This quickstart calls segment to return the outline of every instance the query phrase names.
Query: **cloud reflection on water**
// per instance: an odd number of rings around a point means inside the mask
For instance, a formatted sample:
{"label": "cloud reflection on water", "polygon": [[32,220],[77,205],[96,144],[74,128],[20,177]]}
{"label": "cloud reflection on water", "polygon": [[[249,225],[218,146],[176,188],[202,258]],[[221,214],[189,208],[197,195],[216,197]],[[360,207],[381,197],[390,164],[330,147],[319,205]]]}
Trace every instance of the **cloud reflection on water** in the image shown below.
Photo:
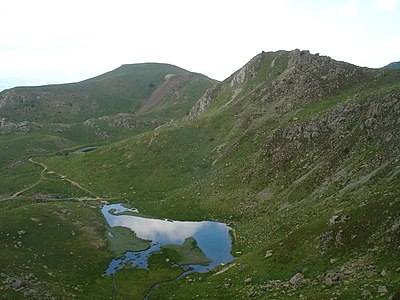
{"label": "cloud reflection on water", "polygon": [[139,212],[135,209],[128,209],[120,204],[112,204],[102,206],[102,212],[108,223],[112,227],[119,226],[129,228],[140,238],[152,241],[152,247],[144,251],[136,252],[127,252],[123,259],[116,259],[111,262],[108,269],[106,270],[106,274],[111,275],[123,267],[123,264],[129,261],[138,267],[147,268],[147,260],[151,253],[160,249],[163,245],[170,244],[182,244],[186,238],[193,237],[196,241],[198,246],[211,261],[209,265],[190,265],[191,269],[183,274],[194,272],[207,272],[218,265],[228,263],[234,260],[234,257],[230,254],[232,241],[229,232],[231,228],[225,224],[216,222],[208,221],[196,222],[170,221],[158,219],[147,218],[131,215],[122,215],[123,211]]}
{"label": "cloud reflection on water", "polygon": [[139,217],[135,217],[126,215],[120,215],[117,217],[111,218],[109,222],[111,227],[120,226],[129,228],[136,233],[138,237],[143,239],[161,242],[178,243],[182,243],[187,237],[192,237],[206,225],[206,222],[191,222],[169,221],[157,219],[151,219]]}

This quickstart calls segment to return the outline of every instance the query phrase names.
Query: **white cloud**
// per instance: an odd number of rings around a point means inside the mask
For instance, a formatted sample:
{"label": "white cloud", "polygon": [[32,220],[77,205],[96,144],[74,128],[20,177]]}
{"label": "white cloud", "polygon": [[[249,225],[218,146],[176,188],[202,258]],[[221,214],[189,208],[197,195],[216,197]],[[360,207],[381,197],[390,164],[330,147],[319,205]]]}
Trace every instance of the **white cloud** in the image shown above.
{"label": "white cloud", "polygon": [[375,7],[380,10],[389,12],[394,11],[397,5],[397,0],[376,0],[374,4]]}
{"label": "white cloud", "polygon": [[352,17],[357,16],[359,12],[358,1],[356,0],[347,0],[344,4],[340,9],[340,11],[339,11],[342,16],[348,17]]}

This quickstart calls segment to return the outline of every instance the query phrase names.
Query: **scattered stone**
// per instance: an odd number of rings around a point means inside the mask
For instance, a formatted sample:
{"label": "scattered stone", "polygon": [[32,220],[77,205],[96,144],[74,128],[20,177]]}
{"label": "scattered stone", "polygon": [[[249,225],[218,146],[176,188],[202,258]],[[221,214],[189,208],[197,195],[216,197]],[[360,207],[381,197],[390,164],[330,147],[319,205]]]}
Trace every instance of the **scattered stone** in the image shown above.
{"label": "scattered stone", "polygon": [[337,223],[339,222],[337,221],[341,218],[337,215],[332,216],[329,220],[329,225],[333,225]]}
{"label": "scattered stone", "polygon": [[265,258],[268,258],[272,256],[272,252],[274,251],[271,250],[267,250],[266,255],[265,253]]}
{"label": "scattered stone", "polygon": [[290,284],[295,285],[293,286],[298,286],[304,283],[304,275],[302,273],[298,273],[296,274],[289,280]]}
{"label": "scattered stone", "polygon": [[334,271],[328,271],[325,275],[324,280],[325,284],[329,286],[340,283],[341,277],[341,273]]}
{"label": "scattered stone", "polygon": [[383,269],[380,274],[381,274],[382,278],[383,277],[387,276],[387,271],[384,269]]}
{"label": "scattered stone", "polygon": [[13,286],[13,289],[17,291],[23,286],[23,282],[22,280],[18,278],[19,279],[16,279],[12,286]]}
{"label": "scattered stone", "polygon": [[251,283],[252,281],[252,279],[248,277],[249,278],[245,278],[244,281],[246,283]]}
{"label": "scattered stone", "polygon": [[18,231],[18,235],[21,235],[19,236],[27,234],[27,231],[23,230],[19,230],[21,231]]}
{"label": "scattered stone", "polygon": [[27,275],[22,273],[18,276],[9,276],[5,273],[1,273],[0,276],[2,279],[2,289],[7,290],[11,290],[20,293],[21,299],[41,299],[45,300],[55,299],[49,291],[47,282],[40,282],[32,273]]}
{"label": "scattered stone", "polygon": [[342,244],[343,236],[343,232],[344,232],[341,228],[341,231],[340,229],[336,235],[335,239],[337,244]]}
{"label": "scattered stone", "polygon": [[248,293],[247,291],[247,296],[250,297],[256,297],[257,296],[257,292],[255,291],[249,291]]}
{"label": "scattered stone", "polygon": [[381,295],[386,294],[388,291],[386,286],[378,286],[378,293]]}
{"label": "scattered stone", "polygon": [[367,299],[372,297],[372,295],[370,291],[368,290],[363,290],[362,295],[363,298]]}

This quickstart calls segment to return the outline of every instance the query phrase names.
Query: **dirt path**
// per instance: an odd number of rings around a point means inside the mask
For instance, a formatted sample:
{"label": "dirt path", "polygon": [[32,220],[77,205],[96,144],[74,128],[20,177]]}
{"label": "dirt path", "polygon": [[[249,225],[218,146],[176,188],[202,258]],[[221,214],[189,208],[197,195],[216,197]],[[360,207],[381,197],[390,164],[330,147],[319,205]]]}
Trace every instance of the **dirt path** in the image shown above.
{"label": "dirt path", "polygon": [[79,183],[68,178],[64,175],[55,172],[50,170],[48,166],[41,162],[37,161],[30,157],[28,161],[34,164],[41,166],[43,169],[40,174],[40,178],[34,183],[13,194],[11,197],[0,199],[1,200],[9,200],[14,199],[21,195],[22,194],[38,185],[46,179],[45,173],[53,172],[51,173],[56,176],[57,176],[62,180],[68,181],[70,184],[90,195],[92,195],[92,197],[78,197],[66,198],[64,199],[85,200],[113,200],[110,198],[102,198],[97,195],[88,189],[80,185]]}
{"label": "dirt path", "polygon": [[45,179],[44,172],[45,172],[49,169],[45,165],[39,162],[33,161],[32,157],[31,159],[30,157],[29,161],[35,164],[38,164],[43,167],[43,169],[40,174],[40,178],[34,183],[13,194],[11,197],[2,200],[8,200],[13,199],[17,197],[27,191],[33,188],[39,184]]}
{"label": "dirt path", "polygon": [[[72,185],[85,192],[95,197],[93,198],[95,199],[101,199],[101,198],[91,191],[86,188],[82,186],[78,183],[68,178],[64,175],[52,171],[54,175],[56,175],[62,179],[63,180],[67,181]],[[39,165],[43,167],[43,171],[42,171],[41,175],[44,179],[44,173],[46,170],[50,170],[48,166],[41,162],[36,161],[31,158],[28,160],[32,163]]]}

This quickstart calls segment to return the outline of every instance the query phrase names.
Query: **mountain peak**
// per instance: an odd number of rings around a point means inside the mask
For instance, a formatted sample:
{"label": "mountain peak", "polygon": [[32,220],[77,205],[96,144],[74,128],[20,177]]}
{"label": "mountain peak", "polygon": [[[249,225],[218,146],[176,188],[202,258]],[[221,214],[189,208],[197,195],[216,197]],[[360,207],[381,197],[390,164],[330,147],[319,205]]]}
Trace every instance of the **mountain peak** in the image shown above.
{"label": "mountain peak", "polygon": [[396,69],[400,68],[400,61],[396,62],[393,62],[389,64],[382,68],[392,69]]}
{"label": "mountain peak", "polygon": [[[240,69],[223,82],[212,91],[208,91],[198,102],[191,111],[189,116],[193,116],[197,115],[203,111],[217,98],[219,93],[230,90],[231,94],[227,101],[221,106],[225,107],[244,97],[248,99],[254,98],[261,99],[265,102],[269,102],[281,99],[281,108],[285,111],[284,106],[290,107],[294,107],[337,93],[342,88],[357,81],[363,73],[367,70],[348,63],[337,61],[327,56],[321,56],[318,54],[312,54],[307,50],[302,50],[296,49],[291,51],[262,52],[254,57]],[[242,92],[253,90],[251,97],[245,96]]]}

